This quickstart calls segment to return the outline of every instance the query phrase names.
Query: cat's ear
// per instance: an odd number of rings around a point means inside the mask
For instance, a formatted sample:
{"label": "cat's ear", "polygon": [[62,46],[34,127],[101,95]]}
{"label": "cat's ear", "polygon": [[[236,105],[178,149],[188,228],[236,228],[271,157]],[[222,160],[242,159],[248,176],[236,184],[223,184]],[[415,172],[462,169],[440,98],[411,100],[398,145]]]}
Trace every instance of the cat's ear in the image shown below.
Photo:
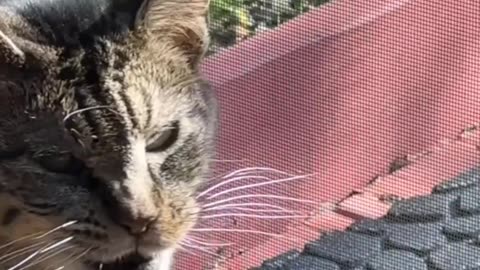
{"label": "cat's ear", "polygon": [[151,34],[154,39],[170,41],[176,47],[181,48],[183,53],[188,57],[190,63],[194,66],[196,66],[204,54],[207,48],[209,39],[208,36],[207,17],[209,0],[145,0],[136,16],[135,25],[136,29],[145,29]]}
{"label": "cat's ear", "polygon": [[19,46],[14,36],[10,36],[1,30],[0,31],[0,63],[4,64],[23,65],[26,59],[25,53]]}

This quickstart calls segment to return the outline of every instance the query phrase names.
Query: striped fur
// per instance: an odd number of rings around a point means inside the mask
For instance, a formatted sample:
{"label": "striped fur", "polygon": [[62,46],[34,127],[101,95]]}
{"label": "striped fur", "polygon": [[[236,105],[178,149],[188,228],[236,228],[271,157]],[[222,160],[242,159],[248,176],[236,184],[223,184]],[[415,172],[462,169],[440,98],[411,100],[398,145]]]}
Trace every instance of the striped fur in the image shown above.
{"label": "striped fur", "polygon": [[[0,0],[0,270],[13,265],[25,257],[4,262],[1,258],[7,250],[1,249],[2,245],[29,235],[47,231],[74,219],[76,223],[41,238],[47,244],[72,236],[71,249],[29,269],[43,269],[47,266],[60,267],[69,254],[78,255],[90,248],[87,254],[66,268],[76,270],[93,270],[92,262],[111,262],[136,251],[142,256],[159,258],[137,269],[169,269],[172,254],[178,243],[195,223],[198,210],[195,194],[208,172],[208,162],[213,152],[217,116],[215,98],[208,84],[199,75],[198,66],[208,44],[205,16],[207,0],[53,0]],[[17,249],[41,242],[37,239],[29,238],[14,245]],[[137,239],[130,235],[142,225],[148,224],[149,230]]]}

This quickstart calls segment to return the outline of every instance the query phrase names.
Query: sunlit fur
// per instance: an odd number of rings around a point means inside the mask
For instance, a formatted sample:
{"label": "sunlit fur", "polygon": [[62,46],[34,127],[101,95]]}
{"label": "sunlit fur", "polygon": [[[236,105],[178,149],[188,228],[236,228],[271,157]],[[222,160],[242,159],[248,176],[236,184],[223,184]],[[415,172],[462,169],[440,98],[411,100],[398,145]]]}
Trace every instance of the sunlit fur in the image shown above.
{"label": "sunlit fur", "polygon": [[[208,42],[205,20],[207,0],[151,0],[144,3],[140,0],[0,0],[0,261],[0,269],[7,269],[25,257],[20,256],[7,262],[1,258],[13,250],[40,243],[42,247],[73,236],[73,240],[63,246],[71,248],[28,269],[57,268],[68,262],[71,270],[91,270],[86,261],[111,262],[136,251],[142,255],[157,258],[143,269],[168,269],[173,251],[196,222],[199,210],[194,196],[208,173],[208,161],[212,154],[216,125],[216,107],[212,91],[199,75],[198,68]],[[178,138],[169,148],[146,152],[147,147],[175,123],[179,124]],[[125,227],[143,219],[152,219],[149,230],[138,238],[138,245]],[[76,223],[39,238],[32,235],[49,231],[74,219]],[[7,249],[3,245],[21,238],[27,239]]]}

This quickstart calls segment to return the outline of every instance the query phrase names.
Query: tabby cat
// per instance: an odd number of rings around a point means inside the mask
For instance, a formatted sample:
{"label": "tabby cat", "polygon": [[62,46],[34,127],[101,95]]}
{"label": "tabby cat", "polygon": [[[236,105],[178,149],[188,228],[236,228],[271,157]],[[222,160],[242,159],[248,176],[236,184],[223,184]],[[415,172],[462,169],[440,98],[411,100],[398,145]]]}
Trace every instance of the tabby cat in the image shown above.
{"label": "tabby cat", "polygon": [[207,23],[207,0],[0,0],[0,269],[57,269],[80,270],[112,269],[119,270],[162,270],[171,269],[173,255],[181,241],[196,223],[199,207],[195,197],[208,173],[208,162],[213,155],[217,113],[214,95],[207,82],[200,77],[199,66],[208,44]]}

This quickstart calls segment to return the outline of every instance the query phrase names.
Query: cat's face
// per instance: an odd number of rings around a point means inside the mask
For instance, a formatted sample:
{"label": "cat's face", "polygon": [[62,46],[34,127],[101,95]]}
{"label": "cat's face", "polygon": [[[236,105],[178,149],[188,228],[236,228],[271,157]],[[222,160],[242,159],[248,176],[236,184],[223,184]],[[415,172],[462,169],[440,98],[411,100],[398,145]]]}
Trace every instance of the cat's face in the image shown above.
{"label": "cat's face", "polygon": [[[158,1],[144,1],[137,14],[133,28],[125,35],[110,37],[97,37],[81,46],[67,49],[29,40],[32,31],[27,21],[13,16],[3,22],[2,58],[0,88],[0,229],[0,269],[16,265],[35,251],[45,250],[26,264],[35,263],[32,269],[45,267],[88,270],[95,269],[102,263],[106,269],[168,269],[173,250],[194,225],[199,211],[195,196],[208,171],[208,162],[212,155],[216,121],[215,101],[208,85],[199,78],[197,67],[206,47],[206,29],[204,19],[207,3],[202,0],[180,1]],[[15,33],[17,25],[27,26],[28,31]],[[11,253],[24,248],[30,251],[16,256]],[[155,257],[153,265],[139,263]],[[127,258],[116,265],[110,263]]]}

